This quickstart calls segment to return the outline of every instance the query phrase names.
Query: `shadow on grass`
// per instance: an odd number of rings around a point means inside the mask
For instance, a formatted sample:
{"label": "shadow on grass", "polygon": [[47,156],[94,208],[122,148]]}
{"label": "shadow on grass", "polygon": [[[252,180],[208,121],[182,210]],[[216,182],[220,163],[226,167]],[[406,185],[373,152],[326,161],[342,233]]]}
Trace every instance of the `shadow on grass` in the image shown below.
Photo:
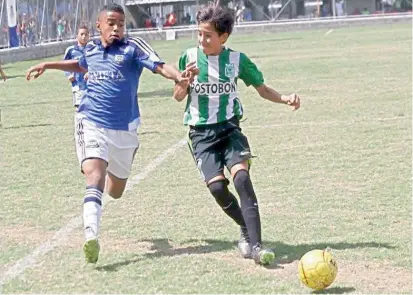
{"label": "shadow on grass", "polygon": [[17,78],[24,78],[27,76],[23,74],[17,75],[9,75],[6,73],[7,80],[9,80]]}
{"label": "shadow on grass", "polygon": [[67,98],[69,99],[63,100],[46,101],[34,102],[21,103],[7,104],[1,105],[0,107],[5,107],[3,108],[12,107],[21,107],[39,105],[46,105],[57,104],[61,104],[63,105],[67,103],[68,104],[72,103],[71,102],[71,98]]}
{"label": "shadow on grass", "polygon": [[310,294],[342,294],[354,292],[356,289],[352,287],[331,287],[333,288],[328,288],[323,290],[315,291],[314,291]]}
{"label": "shadow on grass", "polygon": [[274,249],[276,252],[277,258],[277,262],[281,264],[287,264],[300,259],[306,253],[311,250],[318,249],[323,249],[330,248],[333,250],[343,250],[347,249],[368,248],[383,248],[392,249],[396,248],[396,247],[386,243],[369,242],[351,243],[346,242],[330,243],[325,243],[303,244],[294,245],[286,244],[279,242],[265,242],[265,246]]}
{"label": "shadow on grass", "polygon": [[138,255],[134,255],[133,257],[137,257],[138,258],[134,258],[123,261],[105,265],[95,267],[96,270],[101,271],[114,272],[118,271],[119,268],[132,264],[136,263],[144,259],[142,257],[138,257]]}
{"label": "shadow on grass", "polygon": [[158,131],[146,131],[144,132],[137,133],[141,136],[145,135],[160,134],[160,132]]}
{"label": "shadow on grass", "polygon": [[20,125],[4,127],[1,129],[15,129],[28,128],[43,127],[47,126],[51,126],[53,124],[45,123],[39,123],[41,124],[36,124]]}
{"label": "shadow on grass", "polygon": [[171,88],[166,88],[168,89],[163,89],[151,91],[141,92],[140,90],[138,93],[138,97],[141,98],[160,97],[172,97],[173,95],[173,89]]}
{"label": "shadow on grass", "polygon": [[[183,244],[190,243],[198,243],[199,245],[180,248],[173,248],[168,239],[152,239],[139,241],[153,243],[148,253],[141,253],[133,255],[133,258],[126,260],[114,263],[96,267],[97,270],[109,271],[113,272],[118,270],[121,267],[136,263],[145,259],[156,259],[162,257],[169,257],[181,255],[187,255],[202,254],[225,251],[236,248],[237,241],[232,241],[209,239],[191,239],[183,242]],[[314,249],[324,249],[328,247],[334,250],[338,250],[362,248],[396,248],[388,244],[383,244],[374,242],[356,243],[348,243],[344,242],[336,243],[326,243],[304,244],[292,245],[276,242],[264,241],[265,247],[275,249],[277,260],[276,264],[268,267],[270,269],[279,268],[281,264],[287,264],[299,259],[307,252]]]}

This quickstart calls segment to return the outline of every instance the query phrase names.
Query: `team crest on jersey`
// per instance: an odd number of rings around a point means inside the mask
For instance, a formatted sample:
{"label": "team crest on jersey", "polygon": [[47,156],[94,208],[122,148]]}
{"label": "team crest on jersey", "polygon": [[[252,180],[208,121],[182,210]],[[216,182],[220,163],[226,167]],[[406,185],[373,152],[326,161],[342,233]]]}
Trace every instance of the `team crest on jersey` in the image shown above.
{"label": "team crest on jersey", "polygon": [[114,57],[116,63],[120,64],[124,62],[124,56],[122,55],[115,55],[115,59]]}
{"label": "team crest on jersey", "polygon": [[225,65],[225,76],[229,78],[234,78],[235,76],[235,65],[232,63],[230,63]]}

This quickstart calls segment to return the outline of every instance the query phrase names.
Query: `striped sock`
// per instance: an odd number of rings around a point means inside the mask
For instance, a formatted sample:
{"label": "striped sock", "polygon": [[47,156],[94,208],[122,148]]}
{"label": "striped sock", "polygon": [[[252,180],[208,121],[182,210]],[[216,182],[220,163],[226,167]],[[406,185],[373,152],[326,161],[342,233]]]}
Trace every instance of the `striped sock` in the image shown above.
{"label": "striped sock", "polygon": [[85,235],[86,240],[96,239],[98,237],[99,225],[101,216],[102,206],[102,196],[103,192],[99,188],[91,186],[87,186],[85,194],[83,208],[83,216]]}

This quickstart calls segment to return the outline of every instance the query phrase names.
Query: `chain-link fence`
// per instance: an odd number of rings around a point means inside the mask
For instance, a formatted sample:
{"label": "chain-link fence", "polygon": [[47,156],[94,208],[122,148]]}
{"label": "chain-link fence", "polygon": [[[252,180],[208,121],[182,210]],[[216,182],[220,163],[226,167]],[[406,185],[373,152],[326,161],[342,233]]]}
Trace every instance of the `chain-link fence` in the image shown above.
{"label": "chain-link fence", "polygon": [[[91,35],[95,33],[95,23],[98,11],[107,3],[115,3],[122,4],[123,0],[26,0],[17,0],[16,8],[17,10],[17,31],[20,46],[31,46],[40,43],[69,39],[75,36],[77,27],[81,24],[87,25],[90,29]],[[8,47],[8,43],[9,38],[7,17],[6,0],[0,0],[0,48]]]}

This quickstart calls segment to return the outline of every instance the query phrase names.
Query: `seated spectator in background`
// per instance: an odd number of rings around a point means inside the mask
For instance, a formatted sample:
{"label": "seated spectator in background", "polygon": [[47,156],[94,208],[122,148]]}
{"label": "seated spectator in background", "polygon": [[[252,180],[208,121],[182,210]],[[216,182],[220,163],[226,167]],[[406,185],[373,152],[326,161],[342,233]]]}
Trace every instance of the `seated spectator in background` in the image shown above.
{"label": "seated spectator in background", "polygon": [[176,24],[177,20],[176,14],[173,12],[167,15],[167,19],[165,24],[165,28],[166,27],[174,26]]}
{"label": "seated spectator in background", "polygon": [[361,14],[365,15],[369,15],[370,13],[368,9],[366,8],[364,8]]}
{"label": "seated spectator in background", "polygon": [[147,19],[146,17],[145,23],[145,27],[148,28],[152,28],[153,26],[152,19],[148,17]]}

